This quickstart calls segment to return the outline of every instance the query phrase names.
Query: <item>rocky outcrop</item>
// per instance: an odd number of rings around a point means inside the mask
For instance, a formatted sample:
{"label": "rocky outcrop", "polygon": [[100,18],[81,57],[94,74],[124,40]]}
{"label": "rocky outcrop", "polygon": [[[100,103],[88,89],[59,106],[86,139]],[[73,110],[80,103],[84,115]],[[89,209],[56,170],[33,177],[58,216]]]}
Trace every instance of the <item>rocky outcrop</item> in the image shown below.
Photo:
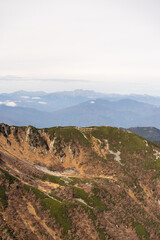
{"label": "rocky outcrop", "polygon": [[4,137],[8,137],[8,134],[9,136],[11,132],[10,128],[11,127],[7,125],[2,123],[1,125],[0,123],[0,133],[3,134]]}
{"label": "rocky outcrop", "polygon": [[31,126],[29,126],[28,128],[27,126],[26,133],[26,140],[29,144],[31,148],[35,151],[37,150],[35,149],[42,148],[44,150],[48,151],[49,149],[48,145],[45,139],[43,138],[45,137],[42,137],[39,131],[37,131],[39,130]]}

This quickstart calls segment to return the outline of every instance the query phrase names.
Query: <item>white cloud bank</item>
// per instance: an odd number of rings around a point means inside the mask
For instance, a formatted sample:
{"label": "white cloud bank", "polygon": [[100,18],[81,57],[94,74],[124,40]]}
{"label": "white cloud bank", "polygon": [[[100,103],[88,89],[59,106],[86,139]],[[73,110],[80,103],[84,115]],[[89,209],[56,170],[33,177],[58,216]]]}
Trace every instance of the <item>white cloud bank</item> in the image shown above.
{"label": "white cloud bank", "polygon": [[47,104],[47,102],[40,101],[37,103],[42,104]]}
{"label": "white cloud bank", "polygon": [[32,97],[32,99],[37,100],[41,99],[39,98],[41,97]]}
{"label": "white cloud bank", "polygon": [[27,96],[21,96],[21,98],[25,99],[29,99],[31,97]]}
{"label": "white cloud bank", "polygon": [[10,107],[16,107],[18,105],[14,102],[12,101],[8,101],[2,102],[1,100],[0,105],[4,105]]}

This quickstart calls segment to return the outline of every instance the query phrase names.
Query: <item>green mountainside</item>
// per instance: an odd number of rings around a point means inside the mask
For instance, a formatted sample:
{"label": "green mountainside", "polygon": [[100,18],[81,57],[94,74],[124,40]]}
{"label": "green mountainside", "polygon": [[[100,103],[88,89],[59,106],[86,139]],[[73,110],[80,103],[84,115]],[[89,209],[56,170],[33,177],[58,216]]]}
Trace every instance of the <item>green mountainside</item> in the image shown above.
{"label": "green mountainside", "polygon": [[153,141],[157,143],[160,143],[160,130],[154,127],[134,127],[132,128],[128,128],[128,130],[134,133],[136,133],[136,134],[148,139],[148,140]]}

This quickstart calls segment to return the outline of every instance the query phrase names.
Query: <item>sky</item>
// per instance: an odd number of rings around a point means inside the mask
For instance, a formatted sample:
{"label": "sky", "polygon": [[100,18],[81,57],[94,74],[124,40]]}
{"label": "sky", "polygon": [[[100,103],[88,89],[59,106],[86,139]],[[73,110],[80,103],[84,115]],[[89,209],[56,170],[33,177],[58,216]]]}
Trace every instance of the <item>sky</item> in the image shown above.
{"label": "sky", "polygon": [[29,90],[36,91],[42,90],[49,92],[65,90],[73,90],[78,88],[94,90],[109,93],[145,93],[155,95],[160,95],[160,0],[49,0],[0,0],[0,92],[10,92],[18,90]]}

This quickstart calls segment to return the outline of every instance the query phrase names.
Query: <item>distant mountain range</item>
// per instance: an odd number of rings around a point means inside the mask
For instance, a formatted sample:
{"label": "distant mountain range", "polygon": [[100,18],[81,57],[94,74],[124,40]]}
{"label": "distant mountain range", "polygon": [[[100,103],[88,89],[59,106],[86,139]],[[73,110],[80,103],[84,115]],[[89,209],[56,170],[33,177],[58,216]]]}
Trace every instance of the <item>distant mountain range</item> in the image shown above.
{"label": "distant mountain range", "polygon": [[76,91],[50,93],[48,94],[44,92],[29,92],[21,91],[9,94],[0,94],[0,122],[3,122],[7,124],[20,126],[25,125],[33,125],[39,128],[57,126],[79,126],[84,127],[94,125],[98,126],[105,125],[127,128],[134,127],[145,127],[152,126],[160,129],[160,97],[154,97],[146,95],[128,95],[108,94],[104,94],[91,91],[75,90]]}
{"label": "distant mountain range", "polygon": [[110,101],[117,101],[125,99],[135,100],[136,101],[146,103],[157,106],[160,106],[160,97],[156,97],[147,95],[138,95],[132,94],[128,95],[112,94],[107,94],[95,92],[94,91],[84,90],[79,89],[79,90],[72,91],[68,91],[49,93],[42,92],[36,91],[38,92],[19,91],[11,93],[4,93],[0,94],[0,104],[2,105],[22,107],[32,108],[43,111],[51,112],[73,106],[87,101],[91,99],[102,99]]}

